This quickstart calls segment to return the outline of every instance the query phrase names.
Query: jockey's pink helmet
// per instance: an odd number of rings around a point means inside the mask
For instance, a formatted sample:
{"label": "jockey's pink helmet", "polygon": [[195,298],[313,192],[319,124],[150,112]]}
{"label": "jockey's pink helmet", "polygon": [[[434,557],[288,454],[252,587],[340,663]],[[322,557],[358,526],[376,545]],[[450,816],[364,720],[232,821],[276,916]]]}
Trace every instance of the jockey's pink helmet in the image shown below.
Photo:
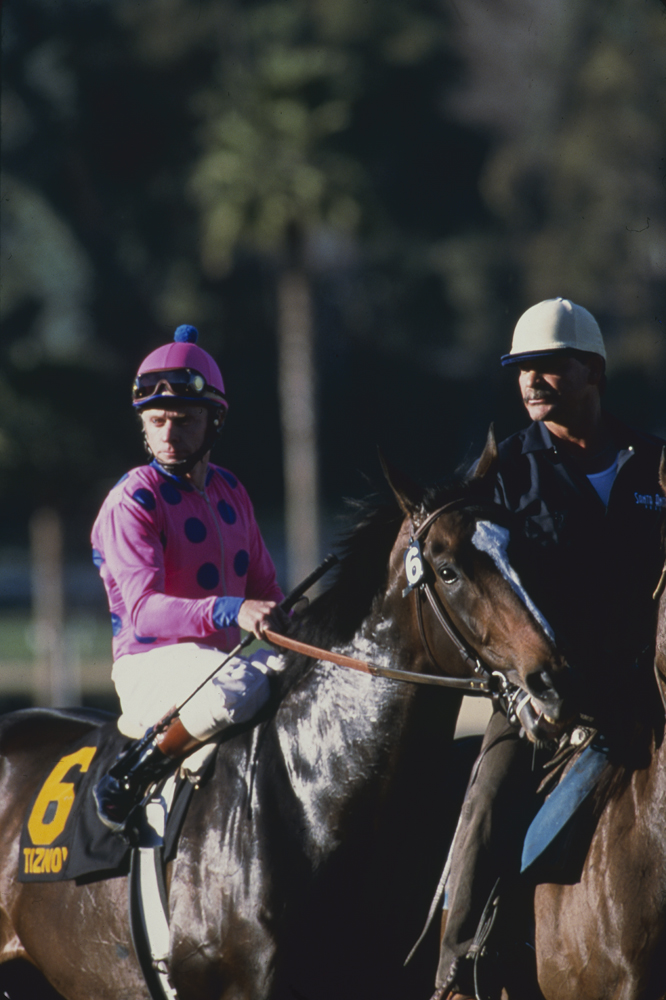
{"label": "jockey's pink helmet", "polygon": [[132,393],[134,407],[140,409],[167,402],[203,403],[228,410],[222,373],[212,356],[197,345],[198,332],[194,326],[183,324],[176,329],[173,342],[162,346],[151,352],[140,365],[134,383]]}

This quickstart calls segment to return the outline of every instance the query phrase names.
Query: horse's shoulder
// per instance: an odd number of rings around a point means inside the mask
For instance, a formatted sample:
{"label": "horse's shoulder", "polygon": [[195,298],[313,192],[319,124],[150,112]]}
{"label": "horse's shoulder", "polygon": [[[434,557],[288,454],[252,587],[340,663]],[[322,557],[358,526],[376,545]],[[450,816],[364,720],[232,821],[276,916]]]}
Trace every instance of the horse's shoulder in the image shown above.
{"label": "horse's shoulder", "polygon": [[39,708],[27,708],[0,716],[0,755],[7,756],[19,752],[46,750],[66,745],[77,740],[87,732],[110,722],[115,718],[112,714],[94,709],[81,708],[69,709]]}

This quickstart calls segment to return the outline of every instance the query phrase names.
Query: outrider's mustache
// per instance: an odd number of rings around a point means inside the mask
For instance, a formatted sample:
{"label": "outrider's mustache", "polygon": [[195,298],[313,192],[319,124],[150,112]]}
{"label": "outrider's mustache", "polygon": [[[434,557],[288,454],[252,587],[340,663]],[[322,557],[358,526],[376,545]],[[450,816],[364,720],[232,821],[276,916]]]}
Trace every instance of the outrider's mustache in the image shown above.
{"label": "outrider's mustache", "polygon": [[549,401],[553,401],[557,398],[555,394],[546,390],[534,389],[536,390],[529,390],[522,395],[525,402],[542,400]]}

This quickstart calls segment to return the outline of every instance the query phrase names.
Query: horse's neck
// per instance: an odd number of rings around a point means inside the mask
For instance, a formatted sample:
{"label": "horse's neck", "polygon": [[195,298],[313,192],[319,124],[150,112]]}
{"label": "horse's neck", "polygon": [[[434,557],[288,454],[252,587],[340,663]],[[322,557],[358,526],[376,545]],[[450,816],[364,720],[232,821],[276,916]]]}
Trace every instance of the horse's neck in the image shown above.
{"label": "horse's neck", "polygon": [[[305,813],[319,844],[336,841],[342,834],[341,827],[356,801],[362,801],[366,811],[374,796],[384,809],[393,796],[409,797],[412,768],[441,768],[447,746],[452,741],[459,700],[447,692],[379,678],[327,663],[319,663],[288,698],[278,718],[277,734],[281,752],[295,797],[305,805]],[[349,645],[338,651],[381,665],[407,666],[387,654],[373,636],[382,633],[382,623],[375,620],[371,625],[366,622]],[[420,725],[420,720],[433,714],[440,707],[436,725]],[[300,706],[301,712],[293,712],[295,702]]]}

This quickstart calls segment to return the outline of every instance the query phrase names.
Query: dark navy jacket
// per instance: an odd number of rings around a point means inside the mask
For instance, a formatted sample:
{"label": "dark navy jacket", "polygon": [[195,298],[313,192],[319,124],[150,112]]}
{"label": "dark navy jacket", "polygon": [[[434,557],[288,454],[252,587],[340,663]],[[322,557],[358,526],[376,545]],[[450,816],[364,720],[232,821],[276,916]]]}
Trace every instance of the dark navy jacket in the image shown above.
{"label": "dark navy jacket", "polygon": [[607,674],[609,666],[625,668],[655,636],[655,609],[652,595],[660,575],[663,556],[659,542],[666,500],[659,489],[658,472],[663,441],[636,431],[605,414],[605,418],[619,450],[617,475],[613,484],[607,509],[584,474],[565,460],[544,424],[536,422],[499,444],[498,500],[517,516],[512,535],[512,560],[529,592],[555,630],[559,640],[574,666],[587,671],[597,668]]}

